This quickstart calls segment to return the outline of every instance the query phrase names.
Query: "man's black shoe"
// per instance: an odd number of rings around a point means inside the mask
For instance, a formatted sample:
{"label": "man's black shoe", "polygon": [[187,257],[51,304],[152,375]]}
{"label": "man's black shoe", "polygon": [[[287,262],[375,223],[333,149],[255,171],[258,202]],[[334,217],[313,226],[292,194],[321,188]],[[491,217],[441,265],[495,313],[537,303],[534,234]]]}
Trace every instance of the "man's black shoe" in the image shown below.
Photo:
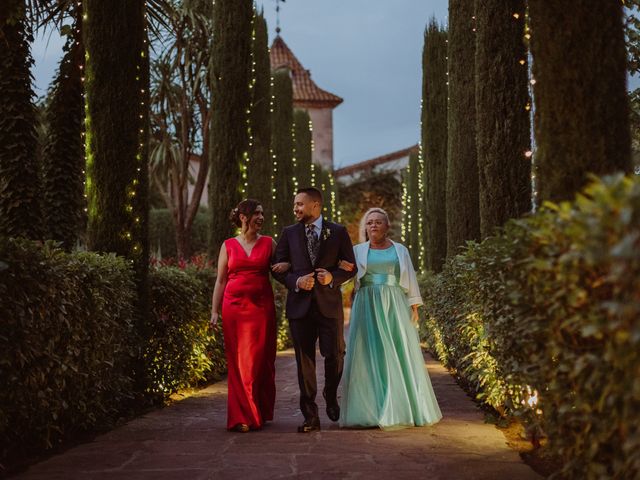
{"label": "man's black shoe", "polygon": [[305,420],[302,425],[301,424],[298,428],[298,433],[309,433],[315,431],[320,431],[320,424],[319,419],[315,418],[316,419]]}
{"label": "man's black shoe", "polygon": [[328,406],[326,408],[326,412],[328,417],[334,422],[338,422],[340,415],[340,407],[337,405]]}
{"label": "man's black shoe", "polygon": [[323,390],[323,396],[327,404],[326,409],[327,416],[334,422],[338,422],[340,415],[340,408],[336,400],[332,401],[327,400],[326,392],[327,391]]}

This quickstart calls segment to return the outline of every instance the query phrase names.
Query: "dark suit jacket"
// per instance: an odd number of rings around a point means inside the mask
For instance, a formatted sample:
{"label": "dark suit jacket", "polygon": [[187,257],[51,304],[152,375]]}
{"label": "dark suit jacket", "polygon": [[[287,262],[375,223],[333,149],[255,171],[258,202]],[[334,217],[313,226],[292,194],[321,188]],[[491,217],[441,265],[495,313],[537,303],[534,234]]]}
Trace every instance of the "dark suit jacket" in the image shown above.
{"label": "dark suit jacket", "polygon": [[[288,288],[288,293],[286,307],[286,314],[289,319],[299,319],[307,315],[313,298],[323,316],[331,318],[343,319],[342,297],[339,286],[357,274],[357,270],[347,272],[338,268],[338,260],[344,260],[355,263],[352,243],[345,227],[323,219],[323,223],[319,238],[320,242],[318,258],[314,267],[311,262],[307,249],[307,243],[304,224],[298,223],[284,228],[282,232],[276,248],[275,262],[289,262],[292,266],[287,272],[273,275],[277,280]],[[311,291],[300,290],[296,292],[296,281],[300,277],[314,271],[317,268],[323,268],[332,273],[333,280],[329,285],[323,286],[317,281]]]}

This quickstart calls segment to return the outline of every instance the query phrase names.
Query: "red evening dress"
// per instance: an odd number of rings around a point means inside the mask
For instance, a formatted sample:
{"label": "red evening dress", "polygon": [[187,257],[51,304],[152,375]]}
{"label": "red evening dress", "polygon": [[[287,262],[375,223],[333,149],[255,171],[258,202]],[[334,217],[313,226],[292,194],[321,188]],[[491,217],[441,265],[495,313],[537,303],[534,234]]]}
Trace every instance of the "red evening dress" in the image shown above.
{"label": "red evening dress", "polygon": [[274,298],[269,276],[272,251],[272,237],[260,236],[248,256],[236,238],[226,239],[225,244],[228,257],[228,278],[222,302],[222,320],[228,371],[228,407],[227,428],[231,429],[240,424],[246,424],[253,429],[261,428],[264,423],[273,419],[275,396],[275,376],[276,330]]}

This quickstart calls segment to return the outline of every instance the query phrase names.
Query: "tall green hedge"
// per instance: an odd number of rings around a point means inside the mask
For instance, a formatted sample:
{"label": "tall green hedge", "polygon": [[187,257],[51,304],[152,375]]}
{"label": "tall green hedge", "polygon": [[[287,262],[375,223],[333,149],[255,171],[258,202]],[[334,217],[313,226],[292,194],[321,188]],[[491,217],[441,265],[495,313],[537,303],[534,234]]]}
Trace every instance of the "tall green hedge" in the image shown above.
{"label": "tall green hedge", "polygon": [[[480,185],[480,225],[483,238],[492,234],[495,228],[501,226],[510,218],[516,218],[531,211],[532,203],[531,180],[531,159],[528,153],[531,149],[529,118],[531,103],[528,92],[528,52],[525,43],[525,22],[526,0],[476,0],[476,21],[477,35],[475,63],[476,84],[477,145]],[[561,163],[559,156],[554,161]]]}
{"label": "tall green hedge", "polygon": [[[212,332],[209,326],[211,298],[215,278],[211,275],[197,276],[194,266],[191,272],[172,267],[158,268],[150,275],[151,303],[151,317],[154,321],[151,335],[145,345],[145,363],[149,380],[148,392],[162,400],[170,393],[199,382],[218,378],[225,370],[225,360],[220,328]],[[204,274],[211,271],[207,269]]]}
{"label": "tall green hedge", "polygon": [[315,179],[315,181],[311,183],[323,193],[323,203],[322,214],[327,220],[339,222],[337,205],[338,199],[338,191],[333,174],[330,170],[314,164],[314,168],[313,172]]}
{"label": "tall green hedge", "polygon": [[0,390],[0,463],[19,461],[30,454],[53,446],[78,431],[86,431],[109,424],[126,410],[133,396],[132,363],[137,338],[133,324],[135,291],[132,272],[123,258],[86,253],[69,255],[47,246],[39,247],[29,241],[0,239],[0,257],[3,270],[0,274],[0,319],[0,375],[9,387]]}
{"label": "tall green hedge", "polygon": [[229,211],[241,200],[242,182],[242,173],[249,151],[248,111],[251,103],[250,85],[251,81],[251,62],[253,7],[251,0],[216,0],[213,10],[215,35],[211,59],[212,120],[211,125],[211,168],[209,186],[209,201],[212,218],[209,250],[212,256],[216,256],[224,240],[234,235],[235,229],[228,220]]}
{"label": "tall green hedge", "polygon": [[421,127],[421,139],[425,162],[425,217],[424,221],[425,267],[433,271],[439,271],[446,258],[447,250],[447,220],[446,197],[448,129],[447,124],[447,33],[444,27],[439,26],[435,19],[431,19],[424,32],[424,44],[422,61],[423,71]]}
{"label": "tall green hedge", "polygon": [[[149,219],[149,235],[150,251],[153,256],[162,258],[173,257],[177,257],[177,252],[175,228],[171,214],[168,209],[151,209]],[[196,255],[207,252],[208,238],[211,218],[209,214],[206,210],[201,208],[195,217],[191,231],[191,237],[190,241],[193,254]]]}
{"label": "tall green hedge", "polygon": [[294,194],[293,187],[293,178],[294,174],[293,163],[293,94],[291,77],[289,69],[280,69],[273,72],[273,93],[272,136],[271,146],[274,164],[273,168],[275,197],[273,208],[275,232],[279,233],[283,227],[294,222],[292,207]]}
{"label": "tall green hedge", "polygon": [[33,101],[34,94],[31,84],[30,68],[33,62],[31,57],[29,44],[33,39],[26,23],[24,0],[3,0],[0,5],[0,46],[2,50],[0,59],[0,235],[19,236],[36,239],[41,239],[43,234],[40,199],[40,180],[37,158],[36,111]]}
{"label": "tall green hedge", "polygon": [[531,51],[533,59],[535,110],[535,135],[537,148],[534,160],[540,199],[556,201],[570,199],[586,184],[589,172],[599,175],[631,170],[630,148],[629,110],[626,88],[626,55],[623,30],[623,2],[593,2],[582,0],[566,4],[549,0],[530,0],[528,4],[531,27]]}
{"label": "tall green hedge", "polygon": [[147,197],[141,175],[146,175],[148,160],[144,154],[148,124],[145,120],[148,104],[142,91],[148,92],[148,68],[144,38],[144,2],[140,0],[117,0],[109,3],[98,0],[87,0],[84,5],[86,15],[83,28],[86,53],[85,79],[86,99],[86,125],[88,222],[89,244],[92,250],[116,253],[135,260],[144,255],[146,240],[142,227],[147,208],[137,200]]}
{"label": "tall green hedge", "polygon": [[416,270],[422,270],[420,263],[421,259],[420,251],[423,247],[422,242],[422,227],[424,211],[424,203],[420,201],[423,198],[419,191],[420,171],[419,151],[414,151],[410,153],[408,165],[403,174],[406,191],[405,196],[405,203],[403,206],[403,226],[405,230],[405,239],[406,245],[411,254],[413,264]]}
{"label": "tall green hedge", "polygon": [[86,218],[84,192],[85,171],[84,130],[84,116],[83,85],[81,79],[83,72],[80,67],[84,65],[84,48],[81,35],[82,15],[81,7],[76,7],[73,12],[77,18],[68,37],[64,49],[65,53],[60,63],[58,73],[51,90],[51,101],[47,107],[46,113],[48,128],[42,157],[43,185],[43,211],[47,229],[47,237],[61,242],[66,249],[71,249],[84,234]]}
{"label": "tall green hedge", "polygon": [[248,186],[247,197],[260,200],[266,213],[263,228],[264,233],[272,233],[270,223],[272,211],[272,161],[270,153],[271,135],[271,120],[270,116],[271,96],[271,69],[269,55],[267,25],[263,13],[257,14],[254,18],[254,36],[252,45],[253,67],[253,85],[251,93],[251,104],[250,125],[253,142],[250,148],[250,162],[248,168]]}
{"label": "tall green hedge", "polygon": [[[86,0],[83,4],[84,13],[85,75],[86,188],[88,207],[88,243],[91,250],[102,252],[112,252],[130,259],[134,268],[137,291],[136,302],[136,332],[145,338],[149,333],[146,316],[148,311],[148,265],[149,261],[148,228],[148,149],[149,127],[149,51],[146,39],[145,0],[116,0],[109,2]],[[148,380],[140,376],[135,378],[138,389],[142,389]],[[140,363],[135,370],[136,375],[144,375]]]}
{"label": "tall green hedge", "polygon": [[311,120],[308,112],[303,109],[295,109],[293,116],[294,140],[294,147],[296,162],[295,178],[299,187],[307,187],[311,185],[312,167],[312,139]]}
{"label": "tall green hedge", "polygon": [[500,235],[488,238],[481,244],[473,244],[462,254],[449,260],[441,274],[427,279],[421,284],[426,305],[423,332],[428,343],[446,365],[454,369],[483,402],[508,415],[520,416],[534,439],[542,433],[548,435],[548,452],[562,460],[562,469],[552,478],[637,478],[640,474],[640,428],[638,382],[640,351],[640,184],[638,177],[615,176],[591,184],[573,203],[547,204],[536,214],[526,219],[509,221]]}
{"label": "tall green hedge", "polygon": [[[43,246],[26,240],[2,238],[0,242],[0,329],[0,378],[5,379],[7,388],[0,389],[0,465],[9,468],[19,465],[24,459],[84,432],[111,426],[123,416],[128,416],[164,399],[177,390],[205,380],[217,379],[224,372],[225,364],[221,331],[208,329],[210,299],[215,278],[212,269],[204,264],[189,264],[181,270],[173,267],[157,267],[150,273],[151,293],[151,311],[147,321],[151,335],[142,337],[137,331],[135,272],[128,261],[121,257],[91,253],[66,253],[47,244]],[[139,390],[141,377],[148,381]]]}
{"label": "tall green hedge", "polygon": [[476,147],[476,78],[474,69],[476,52],[475,13],[474,2],[467,0],[451,0],[449,5],[448,48],[448,76],[449,88],[448,135],[446,192],[446,210],[447,254],[452,257],[469,240],[478,240],[480,236],[479,192],[478,165]]}

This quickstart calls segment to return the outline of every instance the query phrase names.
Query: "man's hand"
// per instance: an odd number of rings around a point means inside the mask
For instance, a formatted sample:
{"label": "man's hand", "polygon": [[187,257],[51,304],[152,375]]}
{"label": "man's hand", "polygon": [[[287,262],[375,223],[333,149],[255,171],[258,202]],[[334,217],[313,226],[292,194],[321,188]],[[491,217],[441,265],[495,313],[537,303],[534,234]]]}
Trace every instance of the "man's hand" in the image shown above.
{"label": "man's hand", "polygon": [[300,289],[308,291],[312,289],[315,283],[314,274],[314,272],[309,273],[309,274],[299,277],[296,283],[297,287]]}
{"label": "man's hand", "polygon": [[330,272],[323,268],[317,268],[316,270],[317,274],[317,278],[319,283],[324,286],[327,285],[332,282],[333,278],[332,274]]}

